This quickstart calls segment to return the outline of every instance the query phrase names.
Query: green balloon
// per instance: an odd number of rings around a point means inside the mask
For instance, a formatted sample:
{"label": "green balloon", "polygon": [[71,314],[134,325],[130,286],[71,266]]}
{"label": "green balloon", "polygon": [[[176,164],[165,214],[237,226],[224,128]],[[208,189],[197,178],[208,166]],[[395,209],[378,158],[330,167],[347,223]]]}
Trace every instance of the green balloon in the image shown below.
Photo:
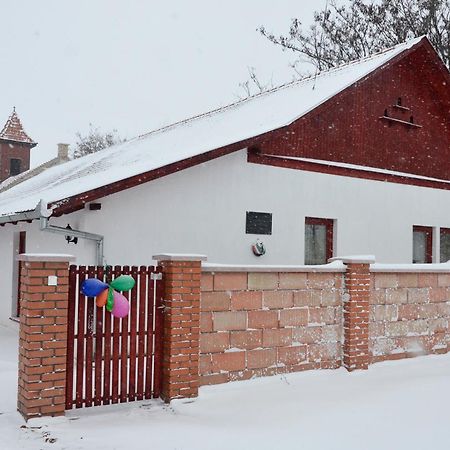
{"label": "green balloon", "polygon": [[107,311],[111,312],[113,308],[114,304],[114,289],[110,287],[108,290],[108,293],[106,307]]}
{"label": "green balloon", "polygon": [[110,284],[110,286],[118,291],[127,291],[132,289],[135,285],[135,281],[132,276],[128,275],[120,275],[120,276],[114,279]]}

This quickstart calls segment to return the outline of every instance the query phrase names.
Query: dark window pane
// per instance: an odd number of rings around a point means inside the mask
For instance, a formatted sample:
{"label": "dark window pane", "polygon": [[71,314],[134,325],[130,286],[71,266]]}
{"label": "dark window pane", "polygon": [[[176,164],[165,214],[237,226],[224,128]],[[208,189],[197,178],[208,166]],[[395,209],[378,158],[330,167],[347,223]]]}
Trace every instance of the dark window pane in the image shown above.
{"label": "dark window pane", "polygon": [[326,225],[312,224],[305,224],[305,264],[309,265],[312,264],[325,264],[327,261],[327,229]]}
{"label": "dark window pane", "polygon": [[427,233],[420,231],[413,231],[413,263],[427,263]]}
{"label": "dark window pane", "polygon": [[14,176],[20,174],[21,172],[21,161],[20,159],[16,159],[12,158],[14,159],[10,159],[10,176]]}
{"label": "dark window pane", "polygon": [[446,262],[450,260],[450,230],[444,230],[446,231],[441,230],[440,237],[440,262]]}

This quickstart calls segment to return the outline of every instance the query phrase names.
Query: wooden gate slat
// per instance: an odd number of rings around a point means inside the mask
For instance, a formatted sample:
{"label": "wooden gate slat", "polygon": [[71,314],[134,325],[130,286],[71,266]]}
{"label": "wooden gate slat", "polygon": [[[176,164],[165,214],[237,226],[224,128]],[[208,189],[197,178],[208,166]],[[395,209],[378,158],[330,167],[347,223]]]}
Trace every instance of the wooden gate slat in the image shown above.
{"label": "wooden gate slat", "polygon": [[[101,405],[102,397],[102,379],[103,369],[102,365],[103,355],[103,339],[104,335],[103,331],[104,313],[105,307],[96,307],[95,334],[95,379],[94,402],[95,406]],[[103,280],[104,278],[104,269],[102,266],[98,266],[96,272],[96,278]]]}
{"label": "wooden gate slat", "polygon": [[132,266],[131,270],[131,274],[136,283],[130,294],[130,349],[129,372],[129,390],[128,397],[129,401],[134,401],[136,398],[136,388],[135,390],[136,382],[136,349],[137,327],[137,316],[138,306],[137,302],[138,282],[138,269],[136,266]]}
{"label": "wooden gate slat", "polygon": [[155,314],[154,331],[155,339],[154,362],[154,378],[153,397],[155,398],[160,397],[162,385],[162,350],[164,322],[163,304],[164,292],[164,285],[161,278],[162,276],[162,268],[158,266],[154,270],[155,274],[161,275],[161,277],[157,276],[155,298]]}
{"label": "wooden gate slat", "polygon": [[85,296],[80,292],[80,287],[86,275],[86,266],[80,266],[79,271],[79,282],[77,287],[79,295],[78,300],[77,330],[76,339],[77,350],[76,371],[76,388],[75,403],[77,409],[83,407],[84,393],[83,389],[84,385],[84,355],[85,311]]}
{"label": "wooden gate slat", "polygon": [[65,409],[72,409],[73,405],[73,394],[74,372],[74,333],[76,300],[77,278],[77,268],[75,265],[71,265],[69,269],[69,283],[68,306],[68,333],[67,337],[68,341],[66,357],[66,368],[67,372],[66,387],[66,394]]}
{"label": "wooden gate slat", "polygon": [[145,399],[150,399],[152,395],[153,367],[153,334],[154,312],[154,282],[151,277],[153,267],[149,267],[147,271],[147,279],[148,285],[146,301],[147,307],[146,342],[147,340],[145,360],[146,360],[145,389],[144,395]]}
{"label": "wooden gate slat", "polygon": [[[112,403],[117,403],[119,398],[119,377],[120,355],[120,319],[115,317],[111,315],[113,326],[113,341],[112,364]],[[118,277],[121,273],[121,266],[114,266],[114,278]]]}
{"label": "wooden gate slat", "polygon": [[[106,311],[106,307],[104,307],[104,316],[105,332],[104,345],[105,349],[104,354],[104,363],[103,386],[103,405],[109,405],[111,401],[112,397],[111,388],[111,365],[112,361],[111,354],[111,340],[112,336],[111,331],[112,322],[111,317],[112,317],[110,312]],[[105,272],[105,282],[109,283],[112,279],[111,267],[108,266]]]}
{"label": "wooden gate slat", "polygon": [[141,266],[139,270],[139,313],[138,320],[139,318],[138,327],[138,355],[137,386],[137,399],[141,401],[144,397],[144,388],[145,348],[145,339],[146,341],[145,331],[147,288],[147,269],[145,266]]}

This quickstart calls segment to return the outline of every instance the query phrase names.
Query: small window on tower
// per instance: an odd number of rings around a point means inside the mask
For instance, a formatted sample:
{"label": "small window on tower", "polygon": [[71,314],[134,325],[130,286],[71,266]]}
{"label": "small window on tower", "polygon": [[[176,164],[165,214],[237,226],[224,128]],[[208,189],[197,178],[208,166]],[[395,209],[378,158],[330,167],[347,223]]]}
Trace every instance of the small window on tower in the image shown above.
{"label": "small window on tower", "polygon": [[11,159],[10,160],[10,176],[14,176],[20,174],[21,172],[21,161],[22,160],[13,158]]}

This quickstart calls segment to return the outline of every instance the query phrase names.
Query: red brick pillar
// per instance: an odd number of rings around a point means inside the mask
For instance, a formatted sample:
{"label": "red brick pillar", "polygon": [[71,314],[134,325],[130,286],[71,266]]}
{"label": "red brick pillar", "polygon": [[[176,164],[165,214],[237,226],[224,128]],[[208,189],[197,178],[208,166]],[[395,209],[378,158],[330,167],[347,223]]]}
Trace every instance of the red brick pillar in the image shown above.
{"label": "red brick pillar", "polygon": [[34,254],[22,254],[17,257],[21,264],[20,306],[19,364],[18,383],[18,409],[27,421],[31,417],[63,415],[65,410],[66,357],[67,339],[68,277],[68,266],[73,257],[66,255],[53,256]]}
{"label": "red brick pillar", "polygon": [[345,280],[345,289],[343,307],[344,326],[343,359],[343,365],[349,371],[360,369],[368,369],[369,361],[369,312],[370,308],[369,304],[370,296],[370,264],[375,262],[375,258],[371,256],[355,256],[353,257],[334,258],[331,260],[340,260],[346,265]]}
{"label": "red brick pillar", "polygon": [[200,294],[201,262],[207,258],[200,255],[178,255],[165,254],[152,257],[162,265],[164,285],[164,325],[163,358],[162,368],[163,374],[161,397],[167,402],[176,398],[196,397],[198,395],[199,381]]}

